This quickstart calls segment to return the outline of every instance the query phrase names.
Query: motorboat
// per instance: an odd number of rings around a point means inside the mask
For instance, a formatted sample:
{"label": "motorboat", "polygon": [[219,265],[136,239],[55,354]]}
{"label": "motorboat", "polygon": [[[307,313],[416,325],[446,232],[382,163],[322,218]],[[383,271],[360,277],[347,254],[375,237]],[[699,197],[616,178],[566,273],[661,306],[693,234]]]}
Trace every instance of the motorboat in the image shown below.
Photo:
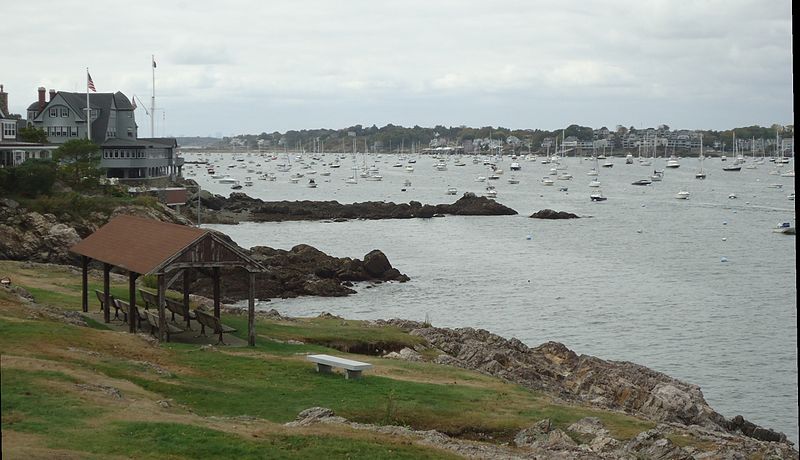
{"label": "motorboat", "polygon": [[666,165],[667,166],[665,167],[674,169],[680,167],[680,163],[676,157],[671,157],[667,160]]}
{"label": "motorboat", "polygon": [[609,160],[602,164],[602,167],[606,168],[610,168],[613,167],[613,162],[612,162]]}
{"label": "motorboat", "polygon": [[317,185],[314,179],[312,178],[313,179],[309,179],[309,181],[307,185],[308,188],[316,188],[317,186]]}
{"label": "motorboat", "polygon": [[521,166],[520,163],[516,162],[512,162],[510,166],[510,170],[514,171],[518,171],[521,170]]}
{"label": "motorboat", "polygon": [[673,196],[677,199],[680,199],[685,200],[689,198],[690,194],[688,191],[682,190],[678,192],[677,192],[675,196]]}
{"label": "motorboat", "polygon": [[231,187],[231,189],[236,190],[242,189],[242,185],[240,184],[238,180],[236,180]]}
{"label": "motorboat", "polygon": [[447,187],[446,194],[449,195],[456,195],[457,193],[457,189],[453,187],[449,187],[448,189]]}
{"label": "motorboat", "polygon": [[635,181],[630,185],[643,186],[644,186],[652,184],[652,180],[642,179],[640,180]]}
{"label": "motorboat", "polygon": [[784,222],[782,223],[777,225],[772,231],[776,233],[789,234],[793,235],[796,234],[796,230],[794,226],[793,226],[788,222]]}
{"label": "motorboat", "polygon": [[251,177],[247,176],[249,177],[246,177],[244,182],[244,186],[253,186],[253,182]]}
{"label": "motorboat", "polygon": [[625,164],[633,164],[633,156],[632,154],[628,154],[626,155]]}
{"label": "motorboat", "polygon": [[663,171],[654,170],[653,174],[649,178],[653,181],[662,181],[663,177]]}
{"label": "motorboat", "polygon": [[477,176],[475,179],[476,182],[485,182],[487,178],[484,176]]}
{"label": "motorboat", "polygon": [[603,193],[598,191],[597,193],[594,193],[590,195],[590,197],[591,201],[598,202],[606,201],[608,199],[602,194]]}
{"label": "motorboat", "polygon": [[741,166],[737,164],[731,164],[733,165],[722,167],[723,171],[734,172],[741,171]]}
{"label": "motorboat", "polygon": [[590,182],[588,186],[594,188],[600,187],[601,183],[597,180],[594,180]]}
{"label": "motorboat", "polygon": [[573,176],[571,174],[564,172],[557,176],[558,181],[559,180],[569,180],[573,179]]}
{"label": "motorboat", "polygon": [[239,182],[235,179],[229,175],[225,175],[219,179],[219,183],[222,184],[234,184]]}
{"label": "motorboat", "polygon": [[548,177],[544,177],[541,182],[542,182],[543,185],[548,186],[552,186],[554,185],[554,181]]}
{"label": "motorboat", "polygon": [[519,180],[512,176],[507,180],[509,184],[519,184]]}

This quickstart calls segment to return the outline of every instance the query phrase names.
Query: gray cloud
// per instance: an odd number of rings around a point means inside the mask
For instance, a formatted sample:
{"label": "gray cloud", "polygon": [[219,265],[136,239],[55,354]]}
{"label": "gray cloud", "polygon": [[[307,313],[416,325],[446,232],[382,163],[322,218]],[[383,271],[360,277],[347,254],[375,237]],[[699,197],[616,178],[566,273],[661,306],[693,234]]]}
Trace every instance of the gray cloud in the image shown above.
{"label": "gray cloud", "polygon": [[[574,122],[594,126],[666,124],[694,128],[724,128],[736,125],[787,123],[793,119],[792,88],[791,3],[784,0],[712,0],[692,2],[622,0],[566,2],[556,0],[480,2],[476,1],[324,1],[262,2],[248,0],[173,2],[112,0],[87,17],[85,0],[59,1],[59,15],[43,14],[41,6],[17,2],[5,6],[7,48],[15,51],[0,64],[0,80],[10,93],[11,109],[20,113],[36,96],[36,86],[77,91],[85,89],[84,70],[88,65],[99,91],[120,91],[146,98],[151,93],[150,54],[156,54],[157,102],[166,113],[166,128],[173,134],[241,133],[364,123],[504,125],[510,127],[556,128]],[[109,16],[117,17],[113,34],[98,32],[109,30]],[[141,126],[148,124],[143,112],[136,111]]]}

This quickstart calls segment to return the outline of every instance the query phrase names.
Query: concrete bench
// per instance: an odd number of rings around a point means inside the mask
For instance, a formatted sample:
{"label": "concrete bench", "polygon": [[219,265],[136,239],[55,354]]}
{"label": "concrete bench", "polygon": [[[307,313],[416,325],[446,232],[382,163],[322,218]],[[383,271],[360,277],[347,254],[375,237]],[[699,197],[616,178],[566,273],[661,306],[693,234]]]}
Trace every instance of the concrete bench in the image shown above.
{"label": "concrete bench", "polygon": [[306,360],[316,363],[317,367],[317,372],[324,373],[330,373],[333,366],[334,367],[343,368],[346,372],[346,379],[357,379],[361,377],[362,371],[371,368],[372,364],[347,359],[328,355],[320,354],[322,355],[308,355]]}

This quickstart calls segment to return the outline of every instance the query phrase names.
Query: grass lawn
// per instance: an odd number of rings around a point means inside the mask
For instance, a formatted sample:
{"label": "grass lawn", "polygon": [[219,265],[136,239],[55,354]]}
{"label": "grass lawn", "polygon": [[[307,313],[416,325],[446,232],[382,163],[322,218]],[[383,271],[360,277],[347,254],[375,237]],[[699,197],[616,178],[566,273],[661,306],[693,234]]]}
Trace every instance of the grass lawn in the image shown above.
{"label": "grass lawn", "polygon": [[[586,416],[599,417],[615,437],[626,440],[655,424],[620,414],[555,403],[548,397],[492,377],[454,367],[345,353],[340,349],[361,350],[377,344],[416,346],[422,339],[395,328],[376,328],[361,322],[327,318],[312,318],[289,321],[257,320],[257,347],[207,349],[195,345],[172,343],[154,346],[140,336],[108,330],[96,321],[87,328],[70,325],[35,313],[37,309],[20,303],[0,291],[0,352],[2,356],[2,420],[4,448],[14,442],[16,455],[58,456],[66,452],[141,458],[315,458],[452,458],[451,454],[407,440],[331,427],[321,434],[314,428],[284,428],[283,423],[293,420],[300,411],[313,406],[329,407],[341,416],[363,423],[404,425],[416,429],[434,429],[455,436],[500,442],[510,440],[516,432],[546,417],[561,429]],[[28,290],[39,303],[80,311],[80,273],[58,268],[23,268],[21,264],[0,260],[0,274],[9,273],[13,281]],[[341,374],[317,374],[304,355],[310,352],[334,353],[375,364],[362,380],[345,380]],[[239,337],[246,338],[246,316],[223,314],[222,321],[237,328]],[[118,388],[123,396],[119,401],[80,385]],[[113,294],[127,298],[127,282],[113,285]],[[90,299],[90,308],[97,309],[96,299]],[[291,338],[304,344],[284,343]],[[168,399],[168,408],[159,404]]]}

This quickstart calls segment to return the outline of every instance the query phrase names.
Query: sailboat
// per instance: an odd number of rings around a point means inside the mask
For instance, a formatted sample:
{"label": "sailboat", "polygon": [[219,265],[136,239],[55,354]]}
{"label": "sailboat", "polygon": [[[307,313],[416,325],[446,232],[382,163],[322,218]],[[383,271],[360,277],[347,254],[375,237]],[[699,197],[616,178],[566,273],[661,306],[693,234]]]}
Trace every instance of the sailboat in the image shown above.
{"label": "sailboat", "polygon": [[699,155],[700,163],[700,168],[699,172],[695,174],[695,178],[697,179],[701,179],[701,180],[706,178],[706,175],[703,168],[704,157],[703,152],[703,142],[702,135],[701,133],[700,140],[700,157]]}
{"label": "sailboat", "polygon": [[595,178],[589,183],[589,187],[597,188],[601,185],[599,181],[599,174],[597,170],[597,167],[598,161],[596,157],[594,159],[594,163],[593,169],[589,172],[592,173],[592,172],[595,174],[591,174],[587,173],[587,174],[595,176]]}

